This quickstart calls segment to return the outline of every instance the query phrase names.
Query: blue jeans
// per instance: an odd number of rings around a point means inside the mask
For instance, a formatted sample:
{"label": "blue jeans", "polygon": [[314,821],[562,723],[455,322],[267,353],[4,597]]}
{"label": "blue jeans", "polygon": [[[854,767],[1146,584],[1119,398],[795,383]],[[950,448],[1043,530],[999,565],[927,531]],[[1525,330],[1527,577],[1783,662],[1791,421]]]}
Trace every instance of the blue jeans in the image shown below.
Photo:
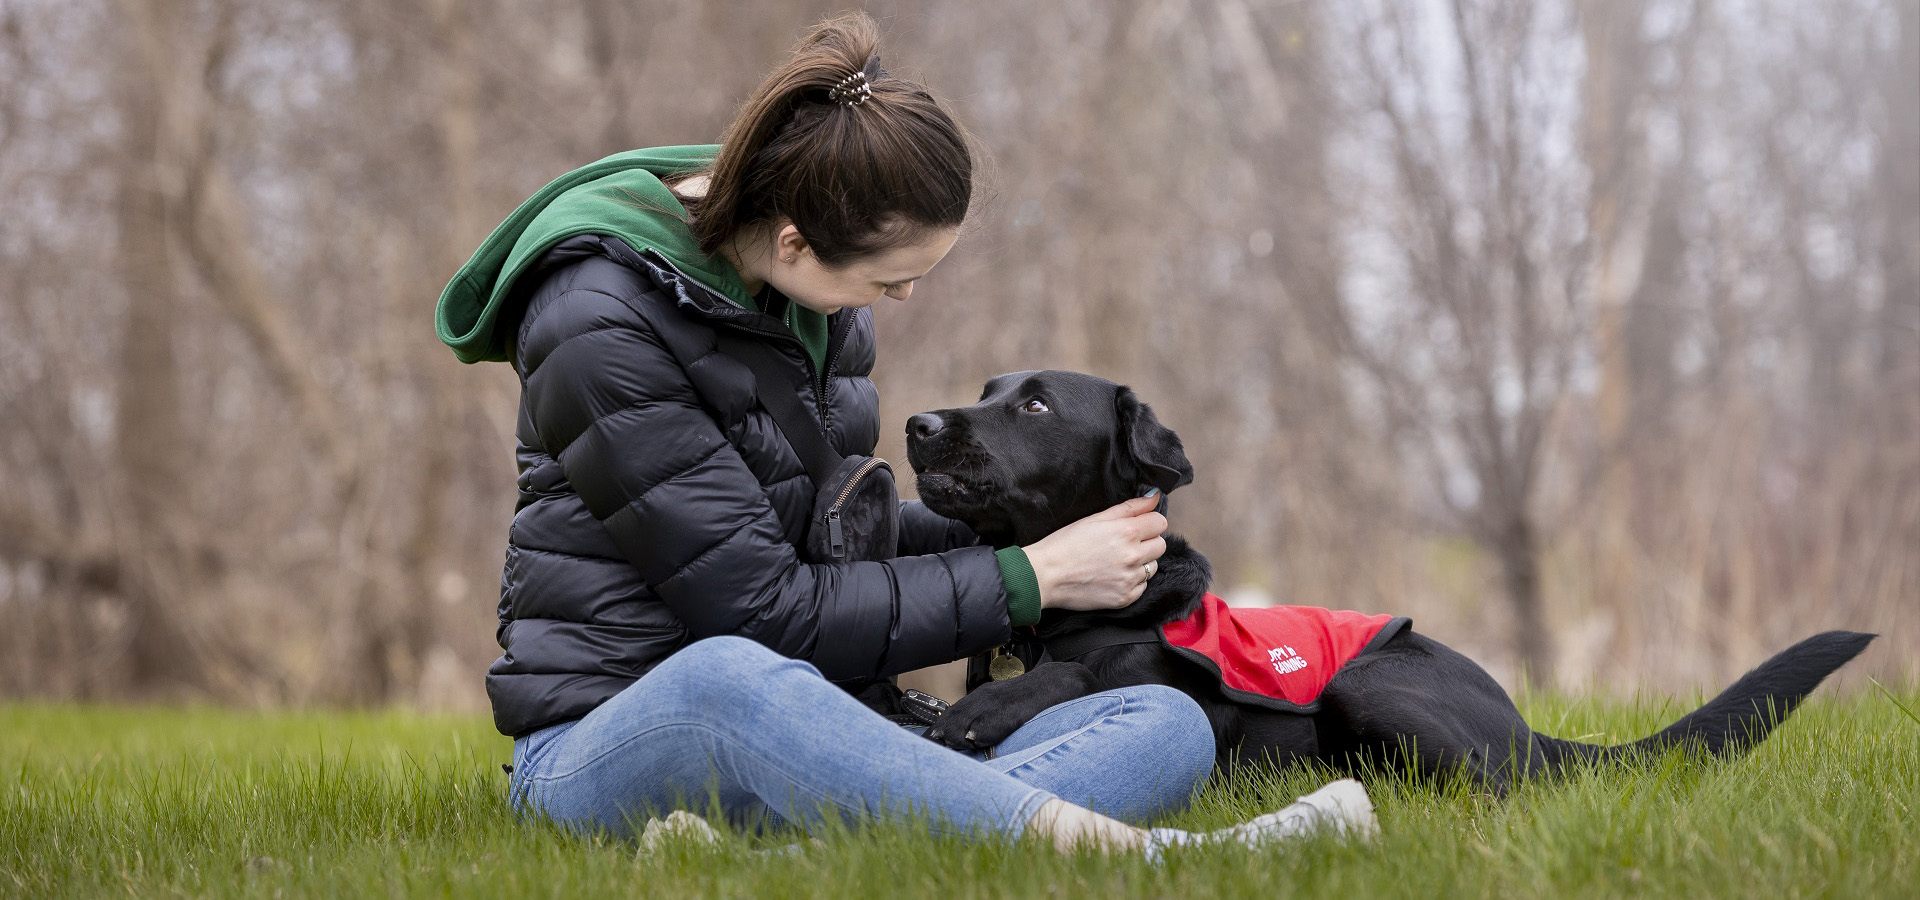
{"label": "blue jeans", "polygon": [[970,755],[947,749],[884,719],[829,682],[807,663],[788,659],[748,639],[718,636],[688,646],[580,720],[550,727],[516,740],[510,791],[515,808],[542,813],[567,827],[628,835],[651,814],[679,808],[704,811],[712,800],[738,826],[766,822],[767,813],[811,829],[831,815],[850,822],[870,817],[924,815],[944,833],[1018,835],[1041,804],[1056,797],[1114,817],[1136,821],[1184,808],[1214,765],[1211,727],[1195,701],[1170,688],[1150,684],[1101,693],[1054,706],[1038,715],[988,754]]}

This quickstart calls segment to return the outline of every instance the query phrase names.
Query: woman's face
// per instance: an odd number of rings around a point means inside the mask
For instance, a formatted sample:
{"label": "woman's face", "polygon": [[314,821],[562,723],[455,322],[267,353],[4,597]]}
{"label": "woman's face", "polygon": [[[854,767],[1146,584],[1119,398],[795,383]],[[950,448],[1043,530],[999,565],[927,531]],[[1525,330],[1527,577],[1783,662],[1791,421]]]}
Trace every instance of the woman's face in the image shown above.
{"label": "woman's face", "polygon": [[775,235],[776,254],[765,274],[765,280],[790,299],[807,309],[824,314],[870,306],[884,297],[904,301],[911,295],[914,284],[946,256],[959,237],[958,227],[930,231],[920,241],[855,259],[836,269],[822,265],[792,224],[785,224]]}

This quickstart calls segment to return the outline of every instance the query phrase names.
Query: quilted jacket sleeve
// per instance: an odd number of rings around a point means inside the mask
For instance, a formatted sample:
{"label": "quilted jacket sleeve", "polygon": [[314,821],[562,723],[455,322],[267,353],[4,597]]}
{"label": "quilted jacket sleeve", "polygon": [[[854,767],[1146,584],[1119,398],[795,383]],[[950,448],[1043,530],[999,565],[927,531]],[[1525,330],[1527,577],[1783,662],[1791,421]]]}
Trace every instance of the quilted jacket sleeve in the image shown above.
{"label": "quilted jacket sleeve", "polygon": [[900,502],[897,556],[913,556],[937,553],[978,544],[979,540],[965,524],[935,513],[918,500],[908,500]]}
{"label": "quilted jacket sleeve", "polygon": [[737,635],[754,639],[787,656],[808,660],[836,680],[886,675],[956,659],[1005,640],[1010,628],[998,565],[990,548],[971,547],[883,562],[813,565],[802,563],[786,540],[763,487],[705,408],[680,362],[622,299],[594,291],[572,291],[556,298],[543,316],[565,312],[541,326],[537,342],[523,337],[522,371],[529,415],[541,443],[625,558],[695,636]]}

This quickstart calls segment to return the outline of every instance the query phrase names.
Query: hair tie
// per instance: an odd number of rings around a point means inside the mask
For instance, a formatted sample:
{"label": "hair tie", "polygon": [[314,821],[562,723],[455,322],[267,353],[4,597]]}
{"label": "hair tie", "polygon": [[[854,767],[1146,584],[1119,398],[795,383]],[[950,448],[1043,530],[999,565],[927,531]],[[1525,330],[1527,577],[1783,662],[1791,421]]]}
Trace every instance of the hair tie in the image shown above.
{"label": "hair tie", "polygon": [[827,92],[829,100],[843,106],[859,106],[871,98],[871,84],[886,76],[886,72],[881,67],[878,55],[872,55],[861,69],[854,70],[834,84]]}
{"label": "hair tie", "polygon": [[828,91],[828,98],[834,103],[849,107],[862,105],[872,96],[867,73],[863,70],[857,70],[836,82]]}

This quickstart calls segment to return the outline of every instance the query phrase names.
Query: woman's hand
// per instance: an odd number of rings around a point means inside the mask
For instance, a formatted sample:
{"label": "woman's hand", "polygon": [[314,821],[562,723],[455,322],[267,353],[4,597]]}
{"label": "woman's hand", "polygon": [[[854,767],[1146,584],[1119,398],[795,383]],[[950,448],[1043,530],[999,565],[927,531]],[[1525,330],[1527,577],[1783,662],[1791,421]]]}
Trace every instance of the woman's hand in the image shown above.
{"label": "woman's hand", "polygon": [[1166,518],[1154,511],[1160,498],[1157,491],[1150,496],[1132,499],[1069,525],[1023,549],[1039,583],[1042,607],[1075,610],[1097,610],[1123,607],[1139,599],[1167,544],[1161,536],[1167,526]]}

